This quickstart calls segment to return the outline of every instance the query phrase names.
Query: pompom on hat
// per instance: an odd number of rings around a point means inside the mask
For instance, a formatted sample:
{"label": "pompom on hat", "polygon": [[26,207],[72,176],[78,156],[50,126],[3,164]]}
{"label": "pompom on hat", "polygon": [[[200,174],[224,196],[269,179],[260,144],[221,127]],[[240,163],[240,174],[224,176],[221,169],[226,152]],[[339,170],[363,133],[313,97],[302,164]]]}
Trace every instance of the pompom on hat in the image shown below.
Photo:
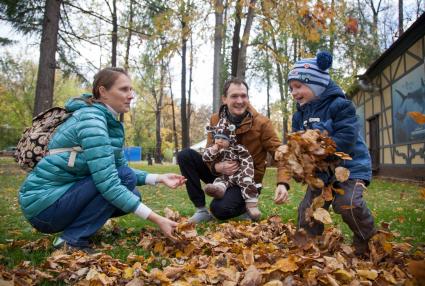
{"label": "pompom on hat", "polygon": [[292,80],[297,80],[307,85],[313,92],[316,96],[320,96],[324,92],[330,81],[329,69],[332,65],[332,56],[329,52],[325,51],[319,51],[315,58],[302,59],[296,62],[291,70],[288,75],[288,83]]}

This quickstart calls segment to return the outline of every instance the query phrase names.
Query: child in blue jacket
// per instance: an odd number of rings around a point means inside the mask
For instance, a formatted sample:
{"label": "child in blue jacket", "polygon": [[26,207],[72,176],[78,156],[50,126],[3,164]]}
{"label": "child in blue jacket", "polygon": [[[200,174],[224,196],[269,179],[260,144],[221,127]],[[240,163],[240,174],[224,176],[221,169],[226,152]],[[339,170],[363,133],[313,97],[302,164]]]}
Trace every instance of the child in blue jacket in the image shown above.
{"label": "child in blue jacket", "polygon": [[[288,82],[293,97],[297,103],[297,110],[293,116],[292,124],[293,131],[312,129],[326,130],[328,134],[336,143],[337,150],[351,155],[352,159],[343,161],[340,165],[350,170],[350,179],[342,183],[338,182],[336,187],[344,190],[344,194],[334,193],[334,200],[326,203],[324,207],[328,209],[331,203],[335,212],[341,215],[344,221],[354,233],[353,242],[355,254],[361,256],[368,253],[368,241],[375,234],[374,219],[363,198],[363,193],[371,180],[371,162],[367,146],[359,133],[359,125],[357,120],[355,107],[351,101],[347,99],[342,89],[331,80],[328,71],[332,64],[332,56],[327,52],[319,52],[315,58],[298,60],[288,75]],[[307,222],[305,217],[306,209],[310,207],[314,198],[320,195],[321,191],[309,186],[303,199],[298,208],[298,228],[303,228],[311,235],[322,235],[325,226],[320,222],[313,220],[312,224]],[[317,174],[328,185],[331,179],[329,174]]]}

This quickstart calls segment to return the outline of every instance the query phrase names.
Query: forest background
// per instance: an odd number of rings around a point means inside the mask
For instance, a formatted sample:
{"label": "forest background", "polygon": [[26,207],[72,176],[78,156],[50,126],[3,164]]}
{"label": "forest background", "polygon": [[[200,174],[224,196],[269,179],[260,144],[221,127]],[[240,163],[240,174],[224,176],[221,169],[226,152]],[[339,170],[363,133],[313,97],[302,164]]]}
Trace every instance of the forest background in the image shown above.
{"label": "forest background", "polygon": [[30,125],[32,117],[52,106],[63,106],[67,99],[89,91],[93,75],[100,69],[107,66],[123,66],[131,75],[136,96],[130,112],[123,117],[126,130],[126,146],[142,146],[144,155],[153,154],[156,162],[171,160],[175,152],[205,138],[204,129],[212,113],[218,110],[224,80],[233,75],[246,79],[250,86],[250,98],[255,108],[272,120],[281,138],[290,130],[290,120],[294,107],[285,79],[294,61],[306,57],[313,57],[318,50],[328,50],[333,54],[334,62],[331,77],[349,94],[359,88],[357,77],[393,43],[425,10],[425,0],[314,0],[290,1],[268,0],[107,0],[72,1],[68,0],[36,0],[20,1],[0,0],[0,150],[16,144],[24,128]]}

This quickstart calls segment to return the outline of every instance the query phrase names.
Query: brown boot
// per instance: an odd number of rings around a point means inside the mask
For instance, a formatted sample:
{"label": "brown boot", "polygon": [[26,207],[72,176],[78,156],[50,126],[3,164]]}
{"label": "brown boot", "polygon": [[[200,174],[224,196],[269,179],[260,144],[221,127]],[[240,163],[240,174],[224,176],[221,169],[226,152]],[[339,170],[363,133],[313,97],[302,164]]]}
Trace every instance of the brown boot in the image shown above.
{"label": "brown boot", "polygon": [[249,216],[253,221],[257,221],[260,219],[261,215],[261,213],[257,206],[258,203],[256,202],[246,202],[246,209]]}
{"label": "brown boot", "polygon": [[225,186],[222,184],[207,184],[204,189],[205,193],[210,196],[216,198],[223,198],[224,195],[226,190]]}

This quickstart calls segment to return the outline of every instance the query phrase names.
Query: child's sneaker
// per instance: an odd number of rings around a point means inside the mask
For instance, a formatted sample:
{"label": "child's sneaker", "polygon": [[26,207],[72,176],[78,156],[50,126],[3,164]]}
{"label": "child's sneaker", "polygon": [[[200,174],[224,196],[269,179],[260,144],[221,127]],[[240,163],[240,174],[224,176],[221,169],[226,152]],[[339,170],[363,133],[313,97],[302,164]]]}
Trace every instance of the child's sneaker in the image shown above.
{"label": "child's sneaker", "polygon": [[256,202],[246,202],[246,209],[249,216],[253,221],[257,221],[260,219],[261,215],[261,213],[257,206],[258,203]]}
{"label": "child's sneaker", "polygon": [[207,184],[204,189],[205,193],[210,196],[216,198],[223,198],[224,194],[225,194],[226,188],[224,184]]}

